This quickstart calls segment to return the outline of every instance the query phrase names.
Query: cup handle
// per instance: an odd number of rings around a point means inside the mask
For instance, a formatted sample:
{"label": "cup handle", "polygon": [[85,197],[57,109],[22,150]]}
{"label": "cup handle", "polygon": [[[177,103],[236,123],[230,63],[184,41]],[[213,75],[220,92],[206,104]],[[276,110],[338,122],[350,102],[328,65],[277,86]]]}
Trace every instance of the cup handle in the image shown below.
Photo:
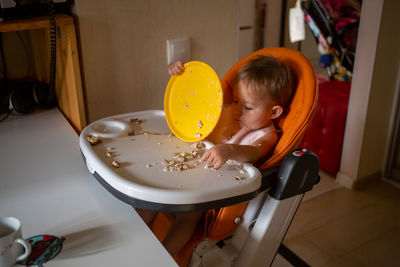
{"label": "cup handle", "polygon": [[31,246],[28,242],[21,238],[16,238],[14,242],[21,244],[24,247],[25,251],[22,255],[20,255],[15,259],[18,261],[19,261],[23,260],[27,258],[31,252]]}

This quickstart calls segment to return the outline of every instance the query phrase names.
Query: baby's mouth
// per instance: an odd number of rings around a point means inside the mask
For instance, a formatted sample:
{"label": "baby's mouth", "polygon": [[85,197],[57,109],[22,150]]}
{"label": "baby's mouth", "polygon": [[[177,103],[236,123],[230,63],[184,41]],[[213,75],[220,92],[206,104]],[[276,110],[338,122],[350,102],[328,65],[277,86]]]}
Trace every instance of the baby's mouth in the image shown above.
{"label": "baby's mouth", "polygon": [[237,119],[236,118],[236,122],[241,126],[239,127],[243,127],[244,125],[245,124],[241,121],[243,120]]}

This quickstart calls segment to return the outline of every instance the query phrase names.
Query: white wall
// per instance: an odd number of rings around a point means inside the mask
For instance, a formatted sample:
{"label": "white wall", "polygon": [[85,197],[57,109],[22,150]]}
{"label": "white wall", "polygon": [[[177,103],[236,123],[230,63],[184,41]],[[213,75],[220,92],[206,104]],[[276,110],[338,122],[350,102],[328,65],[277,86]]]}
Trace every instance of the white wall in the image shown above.
{"label": "white wall", "polygon": [[75,0],[75,12],[78,18],[81,47],[81,56],[87,102],[87,110],[90,122],[108,115],[147,109],[163,109],[163,103],[164,91],[169,78],[167,70],[166,40],[186,37],[190,37],[191,53],[191,59],[204,61],[214,68],[221,79],[228,68],[236,62],[237,50],[237,0],[167,0],[148,0],[144,1],[136,0],[127,1],[119,0],[112,1],[102,0]]}
{"label": "white wall", "polygon": [[254,51],[254,38],[255,30],[254,32],[255,24],[255,9],[256,7],[255,0],[238,0],[238,25],[239,29],[238,36],[238,51],[237,60],[241,59]]}
{"label": "white wall", "polygon": [[400,26],[400,19],[398,11],[400,10],[400,1],[394,0],[385,0],[384,5],[377,49],[375,65],[368,106],[367,117],[360,162],[360,169],[359,176],[364,177],[372,174],[378,170],[382,170],[384,163],[384,156],[387,151],[385,146],[388,135],[392,108],[394,101],[395,90],[399,90],[397,83],[400,65]]}
{"label": "white wall", "polygon": [[399,65],[400,51],[400,34],[399,30],[400,20],[398,13],[400,3],[395,0],[364,0],[362,8],[362,13],[356,52],[356,59],[350,97],[340,171],[337,177],[338,182],[350,188],[365,178],[380,177],[382,173],[386,151],[386,145],[389,135],[388,131],[390,123],[390,119],[395,91]]}

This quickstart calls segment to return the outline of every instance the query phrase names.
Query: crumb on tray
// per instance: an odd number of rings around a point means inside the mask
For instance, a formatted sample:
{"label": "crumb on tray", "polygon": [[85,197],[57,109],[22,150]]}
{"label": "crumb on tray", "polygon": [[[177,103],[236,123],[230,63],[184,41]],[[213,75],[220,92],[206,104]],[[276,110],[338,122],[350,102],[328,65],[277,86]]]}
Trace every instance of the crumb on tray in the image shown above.
{"label": "crumb on tray", "polygon": [[206,147],[204,143],[200,141],[196,142],[191,145],[192,148],[199,149],[204,149]]}
{"label": "crumb on tray", "polygon": [[162,162],[163,167],[163,171],[169,172],[172,171],[182,171],[190,169],[188,168],[190,167],[186,164],[184,164],[174,160],[170,160],[164,159]]}
{"label": "crumb on tray", "polygon": [[116,167],[114,168],[119,168],[120,167],[120,163],[114,160],[113,162],[112,160],[112,166]]}
{"label": "crumb on tray", "polygon": [[102,140],[100,137],[94,136],[89,134],[89,135],[86,136],[87,141],[92,145],[95,145],[103,141]]}

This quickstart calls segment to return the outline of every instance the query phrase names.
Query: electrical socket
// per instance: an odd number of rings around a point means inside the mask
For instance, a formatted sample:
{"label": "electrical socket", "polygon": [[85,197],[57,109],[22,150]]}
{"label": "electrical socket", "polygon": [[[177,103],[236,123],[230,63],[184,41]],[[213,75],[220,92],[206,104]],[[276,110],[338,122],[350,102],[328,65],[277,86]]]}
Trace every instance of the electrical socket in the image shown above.
{"label": "electrical socket", "polygon": [[167,55],[168,65],[175,61],[179,60],[183,60],[184,62],[188,62],[190,59],[190,42],[188,37],[177,39],[171,40],[167,40]]}

